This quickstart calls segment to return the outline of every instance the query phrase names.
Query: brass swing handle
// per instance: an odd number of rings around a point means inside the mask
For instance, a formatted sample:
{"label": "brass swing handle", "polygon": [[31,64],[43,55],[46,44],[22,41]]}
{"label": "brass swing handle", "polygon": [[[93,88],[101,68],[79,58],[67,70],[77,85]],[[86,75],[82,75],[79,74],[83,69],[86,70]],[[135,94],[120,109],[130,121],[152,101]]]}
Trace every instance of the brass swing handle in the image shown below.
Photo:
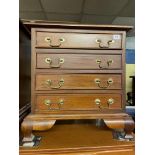
{"label": "brass swing handle", "polygon": [[52,80],[49,79],[45,81],[45,85],[50,88],[53,89],[58,89],[62,87],[64,83],[64,80],[63,79],[59,80],[58,85],[59,86],[54,86]]}
{"label": "brass swing handle", "polygon": [[[62,99],[60,99],[58,103],[54,103],[49,99],[45,99],[44,102],[45,105],[48,106],[48,109],[52,110],[50,109],[57,110],[61,109],[61,107],[64,103],[64,100]],[[58,107],[60,108],[54,108],[50,107],[53,105],[51,104],[58,104]]]}
{"label": "brass swing handle", "polygon": [[106,46],[105,43],[103,43],[101,39],[96,39],[96,43],[98,44],[100,48],[109,48],[110,44],[115,43],[115,40],[111,40],[107,41]]}
{"label": "brass swing handle", "polygon": [[107,85],[105,86],[101,86],[101,80],[97,78],[96,77],[95,82],[98,86],[100,88],[104,89],[108,88],[111,84],[112,86],[113,80],[112,78],[109,78],[107,81]]}
{"label": "brass swing handle", "polygon": [[58,64],[56,65],[51,64],[53,63],[51,58],[47,57],[49,58],[45,58],[45,62],[50,65],[48,66],[51,68],[60,68],[61,66],[64,62],[64,58],[59,58],[58,60]]}
{"label": "brass swing handle", "polygon": [[59,40],[59,44],[55,45],[52,44],[52,39],[49,37],[45,37],[45,41],[48,42],[49,46],[54,47],[60,47],[61,46],[61,42],[62,43],[66,40],[63,38],[57,39]]}
{"label": "brass swing handle", "polygon": [[111,98],[107,100],[108,107],[104,107],[102,104],[100,99],[95,99],[95,104],[101,109],[105,109],[109,108],[110,105],[114,104],[114,102],[115,102],[113,98]]}
{"label": "brass swing handle", "polygon": [[101,66],[102,62],[100,59],[96,59],[96,63],[98,64],[100,69],[105,69],[109,67],[110,67],[110,66],[113,62],[112,58],[111,60],[110,58],[106,63],[107,66]]}

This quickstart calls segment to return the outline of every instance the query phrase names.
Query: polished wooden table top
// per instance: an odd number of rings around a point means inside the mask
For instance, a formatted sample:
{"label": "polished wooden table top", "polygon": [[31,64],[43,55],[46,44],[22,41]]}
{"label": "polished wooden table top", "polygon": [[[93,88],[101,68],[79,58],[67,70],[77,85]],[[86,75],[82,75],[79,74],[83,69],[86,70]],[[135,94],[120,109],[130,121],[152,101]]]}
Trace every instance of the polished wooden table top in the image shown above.
{"label": "polished wooden table top", "polygon": [[112,133],[109,129],[98,126],[94,124],[86,123],[88,124],[56,124],[51,130],[42,132],[35,132],[35,134],[42,137],[40,144],[38,146],[30,148],[28,147],[20,147],[20,154],[25,155],[27,154],[21,154],[28,151],[30,154],[30,152],[34,152],[38,154],[37,152],[42,152],[46,153],[57,152],[74,151],[86,151],[108,150],[114,150],[123,149],[128,150],[132,148],[133,150],[134,146],[134,142],[129,141],[129,142],[113,140]]}

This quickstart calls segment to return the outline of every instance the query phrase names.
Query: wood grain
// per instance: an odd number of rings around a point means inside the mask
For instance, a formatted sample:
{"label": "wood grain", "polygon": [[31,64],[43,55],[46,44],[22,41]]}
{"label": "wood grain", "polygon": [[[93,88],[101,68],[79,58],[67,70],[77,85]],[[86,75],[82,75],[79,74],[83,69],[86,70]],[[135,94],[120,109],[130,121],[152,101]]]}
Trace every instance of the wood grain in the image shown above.
{"label": "wood grain", "polygon": [[[110,109],[121,109],[121,95],[119,94],[71,94],[62,94],[64,95],[59,94],[49,95],[51,94],[47,95],[37,95],[36,100],[36,105],[35,107],[36,111],[40,111],[44,110],[53,112],[54,109],[58,109],[59,107],[59,101],[62,100],[64,101],[63,106],[62,104],[59,110],[93,110]],[[95,100],[98,99],[101,101],[101,109],[100,109],[98,104],[97,106]],[[112,105],[108,104],[108,100],[112,98],[114,101],[114,103]],[[45,100],[49,100],[51,101],[51,105],[47,105],[45,104]],[[48,108],[51,107],[51,110]]]}
{"label": "wood grain", "polygon": [[79,155],[83,154],[88,155],[134,155],[134,142],[130,142],[117,141],[112,138],[112,136],[111,131],[101,126],[96,127],[95,124],[70,124],[65,123],[61,124],[56,124],[51,130],[44,132],[35,132],[35,134],[40,136],[43,137],[39,146],[31,148],[28,148],[20,147],[20,155],[33,155],[35,154],[40,155],[44,155],[59,154],[63,155],[67,154],[74,155],[72,154]]}
{"label": "wood grain", "polygon": [[[58,69],[62,70],[63,69],[77,69],[81,70],[86,69],[91,70],[95,69],[95,70],[120,69],[121,69],[121,55],[97,55],[79,54],[37,54],[37,64],[36,68],[46,69],[47,68],[54,69],[58,70]],[[49,58],[53,61],[52,62],[51,64],[44,61],[48,58]],[[64,59],[64,63],[62,65],[60,62],[60,59]],[[101,60],[101,65],[98,65],[100,64],[95,61],[100,60]],[[108,63],[111,59],[113,62],[109,64]],[[60,63],[60,66],[59,68],[55,68],[54,66],[59,66]]]}
{"label": "wood grain", "polygon": [[[37,32],[37,36],[36,47],[47,47],[52,48],[49,44],[49,43],[45,41],[46,36],[47,37],[51,38],[51,45],[55,46],[60,44],[59,38],[63,38],[66,40],[57,48],[95,48],[99,49],[101,48],[97,42],[96,44],[96,39],[100,39],[101,40],[104,47],[102,48],[104,49],[108,48],[109,49],[121,49],[122,47],[121,42],[121,34],[86,34],[80,33],[81,34],[75,33],[61,33],[43,32]],[[114,35],[119,35],[119,37],[120,39],[115,40],[115,42],[110,44],[107,43],[112,40],[113,40],[114,36],[113,38]]]}
{"label": "wood grain", "polygon": [[30,114],[27,116],[27,120],[36,121],[57,120],[72,120],[77,119],[75,120],[81,119],[79,120],[86,119],[94,119],[99,118],[104,120],[105,119],[114,120],[112,119],[117,120],[124,119],[124,123],[125,121],[124,117],[128,119],[129,115],[117,109],[109,111],[105,109],[105,110],[96,110],[90,111],[92,110],[80,111],[54,111],[51,113],[46,113],[42,112],[40,113]]}
{"label": "wood grain", "polygon": [[45,54],[61,54],[59,53],[64,54],[94,54],[92,55],[99,54],[105,54],[109,55],[109,54],[111,55],[116,54],[120,54],[118,55],[123,54],[121,53],[125,51],[118,49],[117,50],[115,49],[110,50],[112,49],[103,49],[105,50],[101,49],[61,49],[57,48],[53,49],[47,48],[36,48],[35,51],[38,55],[38,53]]}
{"label": "wood grain", "polygon": [[[69,155],[82,155],[80,154],[89,155],[134,155],[134,149],[133,151],[132,147],[128,149],[125,148],[113,150],[109,150],[101,151],[96,150],[94,151],[95,150],[89,151],[82,151],[84,150],[78,151],[77,150],[74,152],[67,152],[65,151],[66,153],[61,152],[63,153],[52,153],[52,155],[67,155],[65,154],[67,153]],[[20,155],[36,155],[36,153],[35,153],[36,151],[28,151],[24,150],[26,151],[20,151]],[[46,154],[42,152],[39,152],[37,151],[37,155],[51,155],[51,152],[53,151],[49,151],[47,152],[46,150]]]}
{"label": "wood grain", "polygon": [[56,120],[33,120],[27,116],[24,120],[21,127],[21,130],[23,134],[22,137],[23,135],[23,142],[25,142],[29,141],[29,142],[33,140],[34,135],[32,133],[33,130],[40,131],[44,131],[49,129],[55,124]]}
{"label": "wood grain", "polygon": [[45,75],[38,74],[37,76],[36,74],[36,90],[56,90],[51,88],[50,88],[44,83],[48,80],[52,80],[54,86],[58,86],[59,85],[59,81],[62,79],[64,80],[64,84],[58,89],[101,89],[101,90],[103,89],[99,87],[98,84],[95,83],[95,79],[100,79],[101,81],[101,86],[105,86],[109,85],[107,83],[108,79],[113,79],[113,83],[107,88],[104,89],[120,89],[122,88],[121,83],[121,75],[111,74],[61,74],[63,75],[59,74]]}

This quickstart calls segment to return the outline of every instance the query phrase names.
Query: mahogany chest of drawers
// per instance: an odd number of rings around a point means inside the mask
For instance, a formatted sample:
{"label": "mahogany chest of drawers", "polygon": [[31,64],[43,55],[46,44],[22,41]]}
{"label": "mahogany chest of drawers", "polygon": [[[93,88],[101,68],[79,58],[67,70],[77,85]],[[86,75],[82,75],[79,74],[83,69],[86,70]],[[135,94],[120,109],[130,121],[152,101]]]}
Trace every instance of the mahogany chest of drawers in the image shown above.
{"label": "mahogany chest of drawers", "polygon": [[78,25],[42,23],[32,23],[26,22],[25,25],[29,28],[31,28],[31,39],[32,43],[31,60],[31,114],[26,117],[22,125],[22,129],[24,136],[23,141],[31,141],[34,137],[32,133],[33,130],[46,130],[52,127],[57,119],[103,119],[109,128],[121,130],[122,129],[129,134],[133,128],[133,121],[128,115],[124,113],[125,103],[125,45],[126,31],[132,28],[130,27],[124,26],[112,26],[100,25],[96,26],[92,25]]}

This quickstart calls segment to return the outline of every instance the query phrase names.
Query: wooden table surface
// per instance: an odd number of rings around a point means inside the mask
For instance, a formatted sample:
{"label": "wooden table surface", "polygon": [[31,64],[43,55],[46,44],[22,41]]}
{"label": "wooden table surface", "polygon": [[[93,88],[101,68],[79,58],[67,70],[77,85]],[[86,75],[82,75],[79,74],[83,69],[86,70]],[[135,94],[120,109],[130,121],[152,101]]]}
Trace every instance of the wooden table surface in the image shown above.
{"label": "wooden table surface", "polygon": [[112,136],[112,132],[106,128],[95,126],[95,124],[56,124],[51,130],[42,132],[35,132],[35,134],[41,136],[42,138],[40,143],[39,146],[33,147],[20,147],[20,155],[41,155],[60,154],[64,155],[65,154],[84,154],[88,155],[92,154],[99,155],[134,155],[134,142],[128,141],[130,142],[120,141],[114,140]]}

